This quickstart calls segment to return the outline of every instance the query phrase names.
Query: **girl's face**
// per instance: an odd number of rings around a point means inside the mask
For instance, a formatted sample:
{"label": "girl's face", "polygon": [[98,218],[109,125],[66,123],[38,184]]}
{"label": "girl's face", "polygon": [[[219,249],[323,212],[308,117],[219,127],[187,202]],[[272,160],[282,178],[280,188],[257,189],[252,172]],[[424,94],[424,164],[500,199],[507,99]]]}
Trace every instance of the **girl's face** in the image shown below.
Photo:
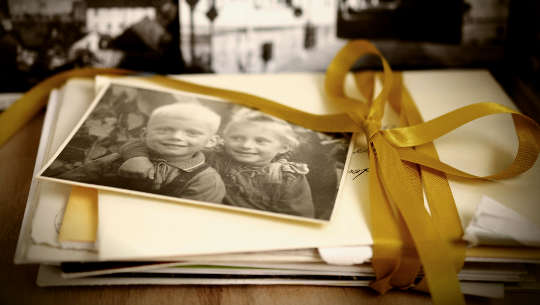
{"label": "girl's face", "polygon": [[227,132],[224,136],[225,144],[225,150],[231,157],[240,162],[252,165],[263,166],[269,164],[276,155],[288,151],[288,147],[282,143],[276,132],[272,130],[272,125],[264,122],[242,122],[230,126]]}

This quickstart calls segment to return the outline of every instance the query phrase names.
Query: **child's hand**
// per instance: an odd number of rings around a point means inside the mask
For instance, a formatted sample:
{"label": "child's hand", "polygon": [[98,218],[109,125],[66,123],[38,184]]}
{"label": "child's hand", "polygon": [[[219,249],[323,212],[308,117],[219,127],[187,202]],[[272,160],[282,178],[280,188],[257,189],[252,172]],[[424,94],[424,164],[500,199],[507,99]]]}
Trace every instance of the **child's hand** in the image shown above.
{"label": "child's hand", "polygon": [[127,160],[119,167],[118,172],[120,176],[131,178],[138,178],[154,180],[155,176],[155,171],[154,164],[150,161],[148,157],[140,156],[142,157],[134,157]]}

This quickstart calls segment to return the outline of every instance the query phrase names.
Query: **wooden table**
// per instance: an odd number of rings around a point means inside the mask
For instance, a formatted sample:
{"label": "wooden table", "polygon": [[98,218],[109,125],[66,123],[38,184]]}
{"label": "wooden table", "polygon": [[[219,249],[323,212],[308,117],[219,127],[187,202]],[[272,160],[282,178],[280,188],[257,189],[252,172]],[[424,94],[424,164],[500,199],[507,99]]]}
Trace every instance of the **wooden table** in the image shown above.
{"label": "wooden table", "polygon": [[[4,145],[0,149],[0,234],[1,240],[0,251],[0,304],[92,304],[223,304],[239,305],[244,304],[412,304],[430,304],[430,298],[422,293],[393,291],[383,296],[378,296],[368,288],[300,286],[137,286],[40,288],[35,285],[37,265],[14,265],[13,259],[31,180],[43,118],[42,113],[29,123]],[[467,297],[467,304],[531,304],[531,300],[536,299],[540,300],[540,293],[523,292],[508,294],[504,300],[492,300],[476,297]]]}

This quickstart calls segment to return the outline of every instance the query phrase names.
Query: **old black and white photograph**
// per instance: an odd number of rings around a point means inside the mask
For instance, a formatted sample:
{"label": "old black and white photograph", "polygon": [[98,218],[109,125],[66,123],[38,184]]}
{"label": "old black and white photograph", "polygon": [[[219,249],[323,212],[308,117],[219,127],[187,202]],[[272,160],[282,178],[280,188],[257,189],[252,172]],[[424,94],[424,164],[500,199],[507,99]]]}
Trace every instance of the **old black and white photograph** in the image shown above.
{"label": "old black and white photograph", "polygon": [[41,174],[42,178],[68,183],[156,196],[166,199],[212,204],[314,220],[328,221],[332,213],[349,150],[350,136],[346,134],[326,134],[312,131],[256,110],[228,102],[210,99],[195,95],[174,93],[129,86],[113,83],[99,96],[71,136]]}

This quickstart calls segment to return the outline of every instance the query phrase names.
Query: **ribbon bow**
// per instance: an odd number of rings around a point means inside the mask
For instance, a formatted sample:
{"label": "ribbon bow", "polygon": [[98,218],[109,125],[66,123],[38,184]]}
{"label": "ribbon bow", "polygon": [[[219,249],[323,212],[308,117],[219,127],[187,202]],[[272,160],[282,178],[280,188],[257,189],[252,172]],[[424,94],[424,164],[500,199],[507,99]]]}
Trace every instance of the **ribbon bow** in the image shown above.
{"label": "ribbon bow", "polygon": [[[423,290],[429,289],[435,304],[465,304],[456,275],[464,263],[465,249],[460,237],[463,233],[451,191],[445,174],[474,179],[498,179],[512,177],[525,171],[534,165],[538,155],[540,139],[539,126],[531,119],[509,108],[493,103],[480,103],[461,108],[424,123],[410,95],[405,88],[401,88],[401,74],[393,74],[387,62],[373,45],[365,41],[355,41],[346,45],[337,55],[327,69],[325,88],[329,99],[344,106],[352,121],[363,129],[369,143],[370,175],[370,201],[372,226],[371,231],[374,241],[374,254],[372,262],[378,279],[370,286],[382,293],[393,287],[407,288],[413,286],[422,264],[425,277],[416,287]],[[507,112],[512,115],[519,141],[519,149],[513,163],[503,171],[486,177],[480,177],[463,172],[439,161],[432,141],[466,123],[483,116]],[[371,99],[373,89],[362,85],[370,81],[366,76],[356,75],[356,81],[369,103],[364,103],[346,96],[344,90],[345,77],[352,65],[362,56],[369,54],[378,55],[383,65],[383,88],[375,99]],[[405,127],[381,130],[381,122],[387,100],[396,109],[401,110],[401,122]],[[424,208],[423,190],[425,191],[431,213]]]}
{"label": "ribbon bow", "polygon": [[[378,279],[370,286],[382,293],[393,287],[405,288],[414,286],[421,264],[425,277],[416,288],[430,291],[435,304],[464,304],[456,274],[463,265],[465,250],[461,238],[463,233],[451,191],[445,174],[474,179],[498,179],[512,177],[525,171],[534,165],[538,154],[540,139],[539,126],[531,119],[509,108],[493,103],[480,103],[461,108],[424,123],[410,95],[405,88],[401,88],[401,74],[393,74],[387,62],[373,45],[364,41],[355,41],[346,45],[337,55],[327,69],[325,88],[329,99],[344,106],[353,121],[364,130],[369,144],[370,172],[370,201],[372,226],[371,231],[374,241],[374,254],[372,262]],[[512,115],[519,141],[519,149],[513,163],[506,169],[496,174],[485,177],[479,177],[461,171],[439,161],[432,141],[466,123],[481,117],[499,113],[508,113]],[[368,54],[379,56],[383,67],[383,88],[375,99],[371,99],[372,89],[363,85],[369,81],[366,76],[357,75],[356,81],[369,103],[362,103],[345,95],[343,83],[350,68],[361,56]],[[401,110],[401,119],[403,127],[385,130],[381,130],[381,122],[387,100],[396,109]],[[424,207],[423,190],[428,200],[430,214]]]}
{"label": "ribbon bow", "polygon": [[[365,41],[352,41],[339,51],[327,70],[325,85],[327,98],[341,107],[342,113],[327,115],[317,115],[301,111],[267,99],[245,93],[199,85],[158,75],[147,77],[145,79],[170,88],[218,97],[258,109],[296,124],[315,130],[327,132],[365,132],[369,145],[370,171],[370,199],[374,256],[372,260],[377,279],[371,286],[382,293],[393,287],[407,288],[411,286],[430,291],[434,304],[464,304],[457,277],[464,260],[464,246],[460,243],[462,231],[453,198],[445,174],[472,179],[501,179],[518,175],[533,166],[538,156],[540,141],[540,128],[536,122],[514,110],[494,103],[478,103],[458,109],[430,121],[424,123],[408,91],[401,87],[400,74],[393,74],[388,63],[373,45]],[[481,177],[463,172],[439,161],[432,141],[464,124],[481,117],[500,113],[511,113],[519,142],[518,153],[510,166],[497,174]],[[34,88],[0,116],[0,145],[35,114],[44,104],[49,91],[58,86],[70,76],[91,76],[102,73],[123,74],[128,72],[120,70],[85,69],[72,71],[54,76]],[[373,92],[373,73],[355,74],[356,82],[366,98],[366,103],[347,96],[344,91],[344,80],[351,66],[361,57],[370,54],[378,56],[383,64],[382,89],[376,98],[371,99]],[[396,109],[401,109],[401,120],[403,127],[381,130],[381,122],[387,100]],[[416,285],[417,277],[422,264],[425,278]],[[423,191],[428,199],[430,214],[424,207]]]}

